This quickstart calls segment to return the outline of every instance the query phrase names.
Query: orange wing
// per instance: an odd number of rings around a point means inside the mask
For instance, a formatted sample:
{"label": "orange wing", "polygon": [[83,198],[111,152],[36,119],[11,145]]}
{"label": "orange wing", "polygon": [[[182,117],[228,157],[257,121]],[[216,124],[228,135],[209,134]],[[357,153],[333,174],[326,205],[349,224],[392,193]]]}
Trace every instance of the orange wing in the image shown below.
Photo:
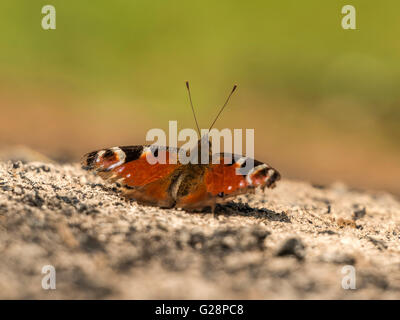
{"label": "orange wing", "polygon": [[275,182],[280,179],[280,175],[277,170],[268,165],[257,160],[242,156],[223,153],[219,154],[219,164],[211,164],[205,175],[204,180],[207,187],[207,191],[213,195],[227,196],[239,194],[247,192],[249,188],[261,187],[263,188],[267,187],[272,188],[275,186]]}
{"label": "orange wing", "polygon": [[[265,188],[266,187],[273,188],[276,181],[280,179],[280,174],[274,169],[268,165],[259,161],[245,157],[228,154],[218,154],[220,163],[208,165],[203,177],[197,184],[191,193],[179,199],[177,206],[192,208],[200,208],[206,206],[213,206],[217,203],[221,203],[225,202],[227,198],[248,192],[252,189],[259,187]],[[243,170],[238,172],[238,168]]]}
{"label": "orange wing", "polygon": [[[165,147],[149,146],[129,146],[125,147],[116,147],[92,152],[85,155],[82,160],[82,167],[88,170],[93,170],[100,176],[106,180],[112,182],[116,182],[121,185],[125,196],[129,198],[133,198],[143,203],[168,207],[173,206],[174,201],[169,194],[168,190],[175,170],[182,165],[178,161],[178,149]],[[159,162],[165,160],[165,164]]]}

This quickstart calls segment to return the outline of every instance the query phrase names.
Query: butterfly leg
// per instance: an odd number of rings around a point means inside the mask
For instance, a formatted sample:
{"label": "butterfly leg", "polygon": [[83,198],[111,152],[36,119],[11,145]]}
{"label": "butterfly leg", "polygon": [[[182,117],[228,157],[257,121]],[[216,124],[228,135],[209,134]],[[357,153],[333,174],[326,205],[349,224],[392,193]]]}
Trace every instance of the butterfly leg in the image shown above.
{"label": "butterfly leg", "polygon": [[210,205],[211,209],[211,213],[212,213],[214,218],[216,219],[218,218],[218,214],[216,212],[217,202],[215,201]]}

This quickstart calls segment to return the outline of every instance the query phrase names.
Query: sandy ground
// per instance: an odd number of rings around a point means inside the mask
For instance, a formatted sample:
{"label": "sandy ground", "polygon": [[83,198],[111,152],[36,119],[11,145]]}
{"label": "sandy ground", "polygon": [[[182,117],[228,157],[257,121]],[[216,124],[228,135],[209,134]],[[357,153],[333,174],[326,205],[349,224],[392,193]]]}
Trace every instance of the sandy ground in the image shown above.
{"label": "sandy ground", "polygon": [[[0,298],[62,298],[185,299],[226,299],[230,298],[261,299],[338,299],[400,298],[400,200],[389,194],[351,190],[339,183],[324,187],[283,179],[274,190],[239,198],[227,205],[218,207],[216,217],[210,213],[193,213],[142,206],[122,199],[113,186],[105,184],[101,179],[80,169],[78,164],[62,165],[38,162],[23,163],[7,161],[0,164]],[[43,265],[53,265],[56,270],[56,290],[42,290]],[[354,265],[356,274],[356,289],[342,289],[342,268],[346,265]]]}

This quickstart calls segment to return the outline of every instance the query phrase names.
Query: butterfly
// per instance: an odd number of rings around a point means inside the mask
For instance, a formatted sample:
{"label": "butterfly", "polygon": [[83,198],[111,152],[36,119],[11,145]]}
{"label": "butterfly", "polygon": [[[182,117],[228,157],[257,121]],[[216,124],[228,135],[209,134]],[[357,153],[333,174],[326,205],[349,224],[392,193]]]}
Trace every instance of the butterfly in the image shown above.
{"label": "butterfly", "polygon": [[[255,188],[273,188],[280,177],[279,172],[267,164],[244,156],[225,153],[212,154],[210,150],[208,156],[210,161],[206,164],[189,162],[184,164],[179,161],[180,149],[166,146],[148,145],[114,147],[90,152],[83,156],[81,163],[83,168],[94,172],[105,180],[118,185],[121,189],[122,195],[129,199],[133,199],[141,204],[156,206],[163,208],[180,208],[190,211],[201,210],[209,206],[214,213],[215,205],[224,203],[241,194],[254,193]],[[205,142],[211,144],[208,137],[202,137],[191,153],[197,156],[201,153],[201,147]],[[227,104],[236,88],[236,84],[211,125],[211,128]],[[198,131],[200,132],[194,110],[188,81],[186,83],[191,106]],[[164,163],[150,161],[160,157],[168,160]],[[248,168],[241,174],[237,174],[238,168]]]}

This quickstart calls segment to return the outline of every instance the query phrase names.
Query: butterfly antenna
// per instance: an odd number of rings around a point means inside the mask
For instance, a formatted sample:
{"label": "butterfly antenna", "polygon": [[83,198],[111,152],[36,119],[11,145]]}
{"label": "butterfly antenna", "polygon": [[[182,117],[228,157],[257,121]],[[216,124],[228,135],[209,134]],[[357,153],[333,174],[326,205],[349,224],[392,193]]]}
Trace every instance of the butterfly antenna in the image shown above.
{"label": "butterfly antenna", "polygon": [[209,130],[211,130],[218,118],[228,103],[230,99],[230,98],[236,89],[237,88],[237,84],[236,86],[235,84],[232,90],[229,95],[224,104],[217,115],[210,127]]}
{"label": "butterfly antenna", "polygon": [[197,129],[199,136],[200,138],[201,136],[200,131],[196,116],[193,105],[192,101],[191,94],[189,86],[189,82],[187,81],[186,80],[186,85],[188,92],[190,103],[193,114]]}

